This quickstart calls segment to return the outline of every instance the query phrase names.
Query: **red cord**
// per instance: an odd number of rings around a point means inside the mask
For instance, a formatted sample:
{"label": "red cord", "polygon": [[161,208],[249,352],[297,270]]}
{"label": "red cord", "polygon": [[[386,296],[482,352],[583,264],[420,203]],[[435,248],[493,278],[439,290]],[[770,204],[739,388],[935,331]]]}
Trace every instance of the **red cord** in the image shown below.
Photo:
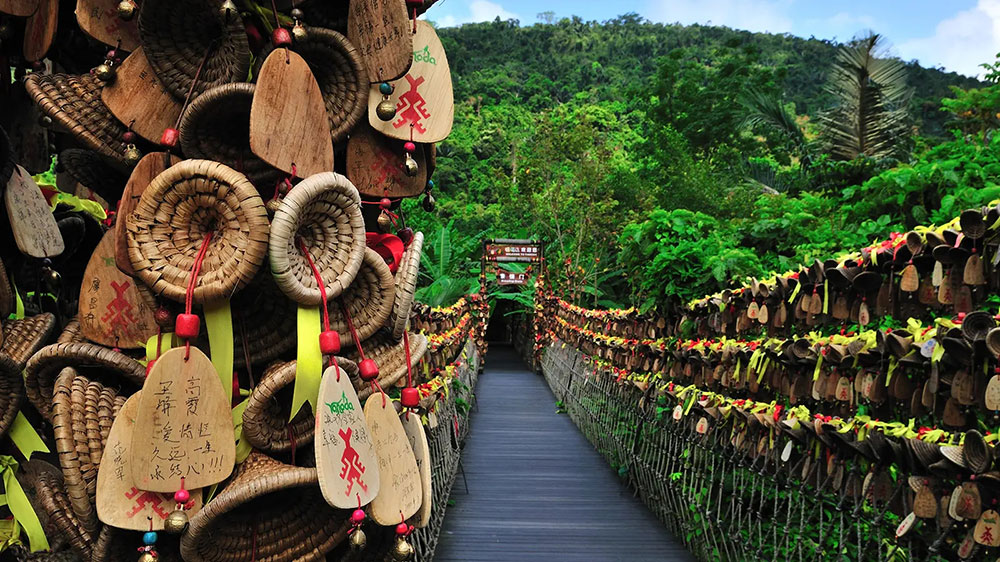
{"label": "red cord", "polygon": [[366,357],[360,339],[353,323],[352,318],[347,308],[341,299],[340,304],[341,311],[345,318],[353,340],[359,351],[360,358],[365,361]]}
{"label": "red cord", "polygon": [[321,300],[323,315],[323,324],[324,330],[329,330],[330,327],[325,286],[320,272],[314,262],[304,240],[299,237],[298,241],[301,252],[305,256],[317,282],[321,296]]}
{"label": "red cord", "polygon": [[412,376],[410,346],[409,344],[407,330],[403,329],[403,338],[405,350],[406,363],[407,367],[407,387],[413,387]]}
{"label": "red cord", "polygon": [[[195,260],[189,280],[185,298],[185,314],[191,314],[193,306],[193,294],[197,283],[197,279],[212,237],[212,232],[207,232]],[[189,339],[184,342],[186,347],[185,360],[189,360],[191,343]]]}

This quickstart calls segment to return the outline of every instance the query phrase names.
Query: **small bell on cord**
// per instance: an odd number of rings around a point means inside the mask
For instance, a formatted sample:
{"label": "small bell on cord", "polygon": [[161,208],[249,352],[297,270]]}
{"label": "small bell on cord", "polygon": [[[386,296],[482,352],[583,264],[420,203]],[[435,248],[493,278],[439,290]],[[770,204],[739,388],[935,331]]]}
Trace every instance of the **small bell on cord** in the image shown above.
{"label": "small bell on cord", "polygon": [[412,527],[404,523],[399,523],[396,528],[396,542],[392,552],[393,559],[397,561],[402,562],[411,559],[414,553],[412,545],[408,542],[407,538],[412,531]]}
{"label": "small bell on cord", "polygon": [[425,195],[425,199],[423,200],[422,205],[423,209],[427,212],[433,212],[435,208],[435,199],[430,191],[427,191]]}
{"label": "small bell on cord", "polygon": [[131,166],[135,166],[139,161],[142,157],[141,151],[137,148],[135,144],[128,144],[124,153],[124,157],[127,163]]}
{"label": "small bell on cord", "polygon": [[296,19],[293,26],[292,30],[292,34],[293,38],[296,43],[300,43],[308,39],[308,32],[306,28],[302,23],[302,22]]}
{"label": "small bell on cord", "polygon": [[377,222],[378,227],[380,232],[385,233],[391,232],[392,224],[392,220],[387,211],[386,210],[382,210],[379,215]]}
{"label": "small bell on cord", "polygon": [[360,528],[365,519],[365,513],[362,509],[358,508],[352,514],[350,519],[353,527],[349,532],[350,534],[350,548],[354,551],[359,551],[365,548],[367,541],[366,533]]}
{"label": "small bell on cord", "polygon": [[219,12],[222,16],[224,20],[228,23],[233,14],[238,14],[238,8],[233,0],[226,0],[220,5]]}
{"label": "small bell on cord", "polygon": [[396,105],[391,99],[385,98],[376,106],[376,116],[383,121],[390,121],[396,117]]}
{"label": "small bell on cord", "polygon": [[136,11],[136,3],[132,0],[121,0],[117,6],[117,16],[124,21],[129,21],[133,19]]}
{"label": "small bell on cord", "polygon": [[170,513],[164,523],[164,530],[171,534],[181,534],[186,528],[189,521],[188,515],[185,511],[185,505],[190,499],[190,494],[183,486],[183,478],[181,487],[174,495],[174,499],[177,505],[176,509]]}

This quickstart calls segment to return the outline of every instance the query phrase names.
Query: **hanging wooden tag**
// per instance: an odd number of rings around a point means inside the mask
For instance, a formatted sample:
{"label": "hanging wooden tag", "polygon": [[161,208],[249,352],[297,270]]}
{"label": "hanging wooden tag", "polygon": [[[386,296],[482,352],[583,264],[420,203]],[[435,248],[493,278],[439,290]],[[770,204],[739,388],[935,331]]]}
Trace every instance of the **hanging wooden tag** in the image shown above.
{"label": "hanging wooden tag", "polygon": [[698,434],[703,435],[707,433],[709,426],[708,421],[706,417],[702,416],[698,421],[695,428]]}
{"label": "hanging wooden tag", "polygon": [[951,274],[949,272],[938,287],[937,298],[938,303],[943,304],[952,304],[954,298],[951,286],[950,279]]}
{"label": "hanging wooden tag", "polygon": [[940,261],[936,261],[933,268],[932,273],[931,280],[932,284],[936,287],[940,286],[944,280],[944,272],[943,265]]}
{"label": "hanging wooden tag", "polygon": [[[142,194],[155,177],[166,170],[164,158],[167,154],[163,152],[154,152],[146,155],[139,161],[133,170],[125,186],[118,209],[118,215],[114,227],[116,235],[115,242],[115,262],[119,270],[128,275],[133,275],[134,271],[129,258],[126,231],[127,217],[131,215],[139,201]],[[176,156],[170,156],[169,164],[172,165],[180,161]]]}
{"label": "hanging wooden tag", "polygon": [[974,393],[974,380],[967,370],[964,369],[957,372],[954,376],[951,386],[951,395],[959,404],[968,406],[973,404],[975,400]]}
{"label": "hanging wooden tag", "polygon": [[35,13],[39,5],[39,0],[0,0],[0,13],[2,13],[18,17],[28,17]]}
{"label": "hanging wooden tag", "polygon": [[52,45],[57,31],[59,0],[38,0],[37,10],[26,20],[23,43],[23,55],[25,59],[32,62],[42,60],[48,52]]}
{"label": "hanging wooden tag", "polygon": [[936,394],[930,389],[931,385],[930,386],[929,382],[924,384],[921,390],[921,403],[925,408],[932,409],[934,408]]}
{"label": "hanging wooden tag", "polygon": [[758,315],[759,311],[759,304],[755,301],[751,301],[747,309],[746,313],[748,318],[752,319],[756,319]]}
{"label": "hanging wooden tag", "polygon": [[955,511],[964,519],[978,519],[981,514],[981,498],[978,486],[975,482],[966,482],[961,484],[961,494]]}
{"label": "hanging wooden tag", "polygon": [[117,9],[120,0],[77,0],[75,12],[79,25],[84,32],[94,39],[112,47],[120,48],[128,52],[134,52],[140,45],[139,36],[137,28],[138,14],[130,20],[126,21],[119,17]]}
{"label": "hanging wooden tag", "polygon": [[39,259],[58,256],[65,250],[65,244],[50,207],[40,189],[25,169],[16,165],[15,170],[8,181],[4,195],[8,219],[18,248],[23,254]]}
{"label": "hanging wooden tag", "polygon": [[924,305],[932,305],[936,303],[937,299],[935,287],[931,281],[931,279],[925,277],[921,282],[917,295],[918,301],[919,302]]}
{"label": "hanging wooden tag", "polygon": [[938,501],[934,494],[932,489],[928,486],[922,486],[916,493],[913,505],[913,510],[917,517],[925,519],[931,519],[937,516]]}
{"label": "hanging wooden tag", "polygon": [[956,552],[960,559],[967,559],[971,557],[976,544],[974,540],[974,529],[966,533],[964,537],[958,546]]}
{"label": "hanging wooden tag", "polygon": [[673,410],[672,414],[672,418],[676,421],[680,421],[683,417],[683,408],[681,405],[677,405]]}
{"label": "hanging wooden tag", "polygon": [[894,535],[898,538],[905,536],[909,532],[913,526],[916,520],[916,515],[912,512],[902,519],[900,523],[897,527]]}
{"label": "hanging wooden tag", "polygon": [[327,502],[337,508],[350,509],[370,503],[378,494],[380,485],[379,468],[372,438],[353,384],[346,372],[340,371],[339,382],[336,367],[328,367],[324,373],[320,384],[315,447],[316,463],[321,491]]}
{"label": "hanging wooden tag", "polygon": [[757,319],[760,324],[765,325],[769,322],[769,312],[766,304],[760,306],[758,313]]}
{"label": "hanging wooden tag", "polygon": [[973,304],[971,290],[968,285],[963,285],[958,288],[958,290],[953,292],[954,307],[955,313],[967,313],[973,311]]}
{"label": "hanging wooden tag", "polygon": [[250,145],[252,152],[269,164],[291,175],[294,164],[297,177],[304,177],[333,170],[334,162],[333,148],[324,100],[317,81],[305,60],[300,55],[286,48],[279,48],[270,53],[260,69],[251,107],[250,122]]}
{"label": "hanging wooden tag", "polygon": [[367,0],[349,3],[347,30],[349,42],[356,46],[367,68],[369,81],[373,83],[387,82],[400,78],[410,69],[413,57],[412,27],[404,0]]}
{"label": "hanging wooden tag", "polygon": [[792,453],[794,450],[794,443],[792,440],[788,440],[783,448],[780,456],[780,460],[784,463],[786,463],[790,460]]}
{"label": "hanging wooden tag", "polygon": [[986,284],[983,262],[979,253],[973,253],[966,262],[963,274],[963,280],[965,284],[970,285],[977,286]]}
{"label": "hanging wooden tag", "polygon": [[787,308],[784,302],[780,302],[776,311],[773,323],[775,327],[779,328],[784,326],[787,321]]}
{"label": "hanging wooden tag", "polygon": [[[174,509],[173,493],[165,493],[142,491],[137,488],[132,478],[131,458],[129,451],[141,393],[135,393],[125,402],[110,429],[98,473],[96,487],[96,503],[98,518],[105,524],[122,529],[138,531],[163,530],[166,518]],[[202,508],[202,490],[190,490],[191,507],[186,510],[189,516],[196,513]]]}
{"label": "hanging wooden tag", "polygon": [[96,343],[106,346],[132,349],[145,347],[147,341],[158,333],[158,327],[153,316],[153,312],[146,304],[135,285],[136,281],[119,270],[115,264],[115,231],[109,230],[104,235],[91,257],[85,270],[79,298],[78,317],[83,336]]}
{"label": "hanging wooden tag", "polygon": [[906,292],[915,292],[919,289],[920,281],[919,274],[915,265],[911,263],[902,270],[900,282],[900,290]]}
{"label": "hanging wooden tag", "polygon": [[1000,410],[1000,375],[993,375],[990,379],[985,391],[985,395],[984,400],[986,407],[990,410],[996,411]]}
{"label": "hanging wooden tag", "polygon": [[832,307],[831,314],[835,319],[844,320],[848,318],[850,314],[849,305],[846,296],[842,295],[838,295],[834,300]]}
{"label": "hanging wooden tag", "polygon": [[391,402],[380,391],[369,396],[364,407],[364,412],[372,437],[378,463],[380,483],[378,494],[371,503],[370,511],[373,518],[380,525],[394,525],[405,519],[412,517],[419,510],[422,499],[422,491],[419,472],[414,454],[408,440],[403,426]]}
{"label": "hanging wooden tag", "polygon": [[808,312],[814,315],[821,314],[823,310],[823,299],[821,295],[817,292],[812,294],[811,299],[810,297]]}
{"label": "hanging wooden tag", "polygon": [[165,129],[174,127],[182,110],[182,103],[171,94],[162,84],[146,58],[143,50],[140,46],[126,58],[116,70],[116,79],[102,88],[101,99],[117,119],[129,127],[141,137],[158,145]]}
{"label": "hanging wooden tag", "polygon": [[450,69],[444,49],[434,29],[425,21],[417,20],[417,31],[412,40],[412,66],[402,79],[391,82],[394,92],[387,98],[395,104],[396,115],[387,122],[378,117],[376,109],[385,97],[380,93],[378,84],[373,85],[369,97],[369,122],[374,129],[389,137],[421,143],[432,143],[445,140],[453,127],[454,102]]}
{"label": "hanging wooden tag", "polygon": [[939,526],[944,529],[951,527],[953,520],[949,514],[949,507],[951,503],[951,495],[946,495],[939,499],[938,515],[937,520]]}
{"label": "hanging wooden tag", "polygon": [[974,532],[974,538],[977,543],[989,547],[995,547],[1000,546],[1000,514],[996,511],[991,509],[983,512],[977,522]]}
{"label": "hanging wooden tag", "polygon": [[950,397],[946,402],[942,414],[942,420],[945,425],[952,427],[964,427],[966,423],[966,416],[962,412],[956,400]]}
{"label": "hanging wooden tag", "polygon": [[835,391],[835,400],[846,402],[851,400],[851,385],[850,381],[847,377],[841,376],[838,380]]}
{"label": "hanging wooden tag", "polygon": [[858,317],[858,321],[861,327],[867,326],[870,322],[870,313],[869,308],[867,302],[861,301],[859,308]]}
{"label": "hanging wooden tag", "polygon": [[421,485],[422,497],[420,507],[411,522],[416,528],[423,528],[429,524],[431,515],[433,490],[432,485],[431,462],[429,447],[424,428],[419,415],[411,412],[403,412],[400,417],[407,437],[417,463]]}
{"label": "hanging wooden tag", "polygon": [[186,347],[169,349],[157,359],[144,384],[138,410],[131,448],[133,478],[140,489],[158,492],[174,492],[180,488],[182,476],[187,489],[202,488],[219,482],[231,475],[235,462],[235,445],[232,415],[222,384],[209,358],[197,347],[191,346],[189,359],[185,360]]}
{"label": "hanging wooden tag", "polygon": [[388,138],[374,131],[366,124],[361,124],[351,134],[347,147],[347,176],[362,195],[379,198],[384,197],[396,198],[417,196],[423,192],[427,183],[427,170],[424,151],[419,148],[411,155],[416,163],[416,173],[412,176],[407,175],[404,164],[406,152],[404,148],[404,141]]}

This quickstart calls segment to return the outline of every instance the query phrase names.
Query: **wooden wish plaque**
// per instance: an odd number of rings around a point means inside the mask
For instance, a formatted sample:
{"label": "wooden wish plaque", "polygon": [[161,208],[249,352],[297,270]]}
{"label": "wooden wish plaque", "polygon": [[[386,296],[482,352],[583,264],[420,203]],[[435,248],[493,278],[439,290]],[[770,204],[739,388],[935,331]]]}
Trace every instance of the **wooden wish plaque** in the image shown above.
{"label": "wooden wish plaque", "polygon": [[375,451],[372,437],[356,392],[347,373],[341,370],[338,377],[337,367],[330,367],[324,372],[320,386],[315,435],[316,440],[315,453],[320,488],[326,501],[332,506],[343,509],[350,509],[370,503],[379,493],[380,486],[379,465]]}
{"label": "wooden wish plaque", "polygon": [[25,169],[17,165],[15,171],[7,183],[4,195],[8,218],[17,246],[23,254],[40,259],[59,255],[65,250],[65,243],[51,210],[39,187]]}
{"label": "wooden wish plaque", "polygon": [[361,194],[372,197],[386,197],[395,198],[416,196],[423,192],[427,182],[427,170],[424,150],[420,147],[411,155],[417,164],[417,173],[413,176],[406,175],[404,165],[406,152],[404,148],[405,141],[386,137],[372,130],[370,126],[362,124],[352,133],[347,146],[347,176],[358,189]]}
{"label": "wooden wish plaque", "polygon": [[82,333],[87,339],[108,347],[133,348],[144,348],[148,339],[157,334],[157,328],[152,311],[141,296],[135,280],[121,272],[116,266],[115,257],[116,234],[114,230],[108,230],[93,253],[85,270],[79,298],[78,316]]}
{"label": "wooden wish plaque", "polygon": [[[131,459],[129,449],[131,444],[136,415],[138,411],[140,393],[136,393],[127,400],[112,424],[98,472],[96,494],[97,517],[105,524],[122,529],[141,531],[156,530],[163,530],[165,520],[175,506],[172,493],[151,492],[139,490],[132,479]],[[202,494],[200,490],[192,490],[188,514],[192,515],[202,508]]]}
{"label": "wooden wish plaque", "polygon": [[333,170],[334,162],[333,147],[324,100],[316,79],[305,60],[295,52],[283,48],[273,50],[261,66],[251,105],[250,122],[250,147],[253,153],[269,164],[289,174],[295,169],[296,176],[304,178],[319,173]]}
{"label": "wooden wish plaque", "polygon": [[403,412],[400,416],[404,430],[413,452],[418,468],[422,491],[420,507],[411,523],[418,528],[426,527],[430,521],[432,506],[432,482],[430,453],[425,431],[419,415],[412,412]]}
{"label": "wooden wish plaque", "polygon": [[410,518],[421,508],[422,492],[418,466],[403,426],[391,402],[384,397],[382,393],[378,392],[369,396],[364,407],[364,414],[371,432],[377,458],[380,481],[379,493],[371,503],[371,515],[378,524],[386,526],[398,524],[401,520]]}
{"label": "wooden wish plaque", "polygon": [[[165,171],[168,166],[167,153],[161,152],[154,152],[146,155],[136,164],[125,186],[118,208],[118,214],[114,227],[115,235],[115,250],[114,255],[116,265],[120,271],[128,275],[134,275],[134,270],[129,259],[126,232],[127,217],[134,211],[144,191],[156,176]],[[180,161],[177,157],[170,155],[168,165],[172,165]]]}
{"label": "wooden wish plaque", "polygon": [[39,0],[0,0],[0,13],[6,14],[19,17],[27,17],[33,15],[38,8]]}
{"label": "wooden wish plaque", "polygon": [[374,83],[386,82],[400,78],[410,69],[412,58],[412,30],[406,6],[405,0],[366,0],[350,2],[348,17],[348,40],[356,46],[366,66],[370,81]]}
{"label": "wooden wish plaque", "polygon": [[27,61],[39,61],[45,57],[52,45],[57,31],[59,0],[38,0],[37,10],[28,18],[25,27],[23,42],[23,55]]}
{"label": "wooden wish plaque", "polygon": [[75,13],[78,23],[83,31],[92,38],[112,47],[118,47],[129,52],[135,51],[140,44],[137,26],[139,9],[137,5],[135,17],[127,22],[118,16],[117,6],[120,0],[77,0]]}
{"label": "wooden wish plaque", "polygon": [[156,361],[143,386],[131,446],[131,463],[134,482],[138,488],[155,492],[173,492],[181,488],[182,481],[186,489],[202,488],[224,480],[231,474],[235,463],[235,437],[231,411],[221,382],[209,358],[193,345],[186,360],[187,350],[182,346],[167,351]]}
{"label": "wooden wish plaque", "polygon": [[444,140],[452,129],[454,110],[454,100],[450,70],[444,49],[435,31],[427,22],[417,20],[417,33],[413,37],[413,63],[409,71],[402,79],[391,82],[394,91],[388,98],[395,104],[396,114],[390,121],[384,121],[377,116],[376,108],[383,99],[378,84],[373,85],[369,97],[369,122],[375,130],[389,137],[421,143],[432,143]]}
{"label": "wooden wish plaque", "polygon": [[116,118],[134,131],[139,136],[155,144],[159,144],[164,130],[175,126],[182,109],[182,103],[173,96],[159,81],[141,47],[130,54],[118,68],[115,80],[104,87],[101,93],[102,100]]}

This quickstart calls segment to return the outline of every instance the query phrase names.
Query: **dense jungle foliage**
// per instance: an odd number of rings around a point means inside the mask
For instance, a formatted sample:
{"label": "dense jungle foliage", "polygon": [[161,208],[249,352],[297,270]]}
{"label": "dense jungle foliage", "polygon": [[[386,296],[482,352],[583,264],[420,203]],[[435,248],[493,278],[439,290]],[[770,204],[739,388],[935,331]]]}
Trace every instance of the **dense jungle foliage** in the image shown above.
{"label": "dense jungle foliage", "polygon": [[[424,270],[434,271],[434,284],[420,289],[423,300],[445,305],[475,284],[480,237],[538,237],[546,241],[552,281],[560,291],[587,305],[660,307],[711,293],[747,277],[787,270],[815,257],[825,258],[918,225],[945,222],[964,209],[1000,198],[1000,138],[994,133],[1000,122],[1000,67],[985,60],[983,82],[892,58],[885,39],[867,32],[845,45],[823,40],[739,31],[721,27],[652,24],[633,14],[600,23],[540,15],[543,22],[523,27],[514,21],[473,24],[439,30],[452,68],[456,102],[454,131],[440,146],[435,182],[436,212],[427,214],[411,201],[403,210],[429,237]],[[506,291],[505,298],[529,302],[527,294]]]}

